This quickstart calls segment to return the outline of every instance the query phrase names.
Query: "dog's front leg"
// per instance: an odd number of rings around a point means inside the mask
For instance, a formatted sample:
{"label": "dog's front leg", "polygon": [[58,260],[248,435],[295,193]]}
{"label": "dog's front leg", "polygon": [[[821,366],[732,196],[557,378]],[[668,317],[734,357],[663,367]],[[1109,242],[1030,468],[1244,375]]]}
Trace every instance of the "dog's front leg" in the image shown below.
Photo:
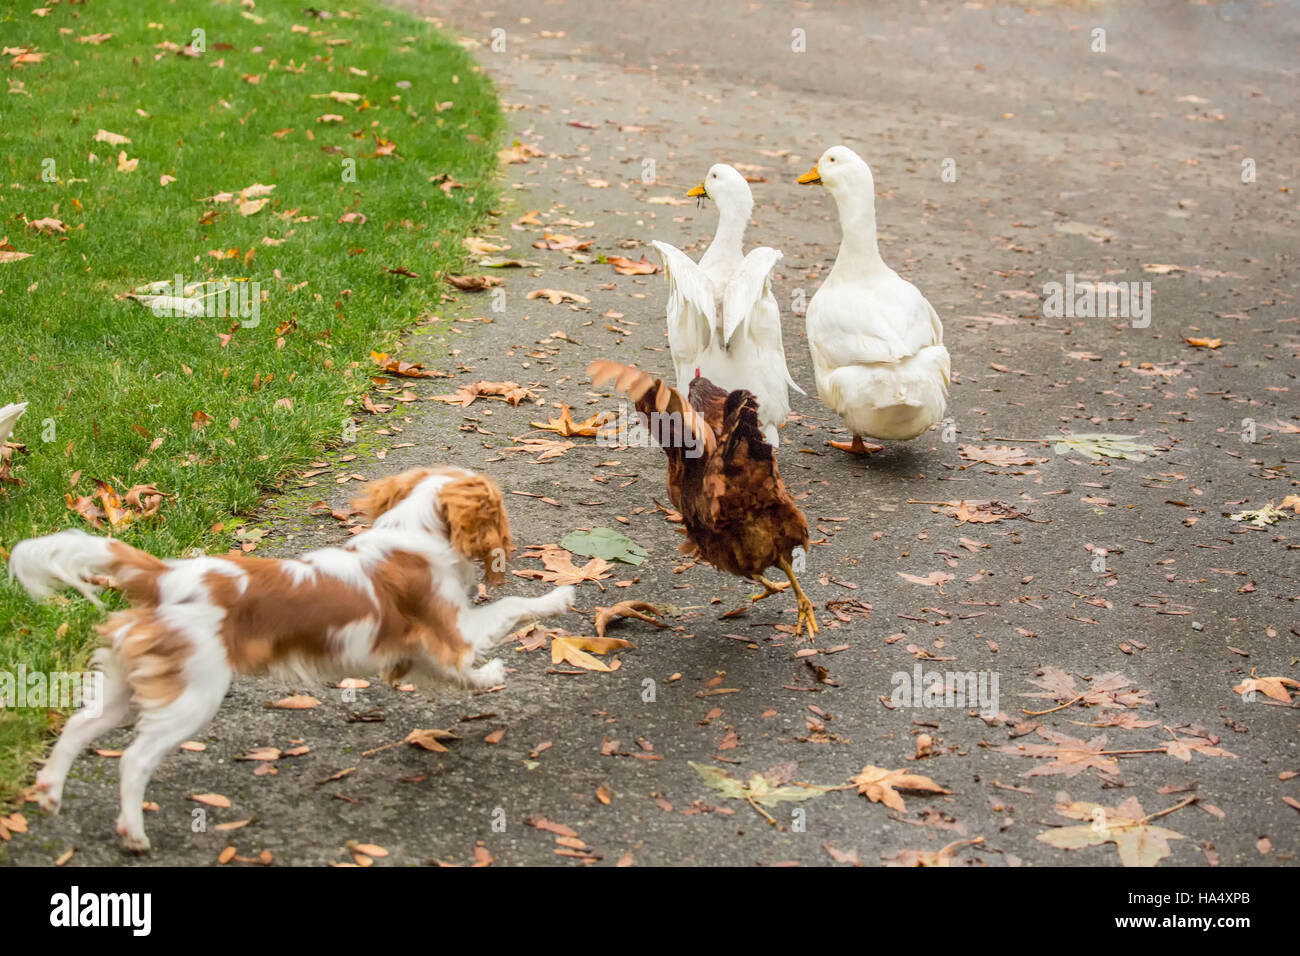
{"label": "dog's front leg", "polygon": [[507,597],[488,604],[473,608],[465,615],[462,636],[478,650],[485,650],[493,646],[528,620],[558,616],[566,612],[573,606],[575,590],[571,585],[553,589],[549,594],[535,598]]}

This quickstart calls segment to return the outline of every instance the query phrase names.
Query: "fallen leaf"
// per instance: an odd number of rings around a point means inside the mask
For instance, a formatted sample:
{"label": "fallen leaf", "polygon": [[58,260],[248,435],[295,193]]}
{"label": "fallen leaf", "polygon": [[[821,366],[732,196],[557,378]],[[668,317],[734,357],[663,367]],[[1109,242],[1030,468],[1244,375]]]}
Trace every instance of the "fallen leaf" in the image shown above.
{"label": "fallen leaf", "polygon": [[1074,819],[1091,821],[1086,824],[1049,830],[1036,836],[1039,841],[1061,849],[1070,850],[1111,842],[1116,845],[1122,864],[1127,867],[1151,867],[1170,855],[1169,840],[1183,838],[1181,834],[1149,823],[1137,798],[1133,796],[1115,808],[1108,808],[1094,803],[1080,802],[1058,803],[1054,808],[1058,814]]}
{"label": "fallen leaf", "polygon": [[597,659],[590,654],[607,654],[616,650],[634,647],[630,642],[621,639],[602,637],[589,637],[570,635],[557,635],[552,638],[551,647],[551,659],[553,664],[564,662],[589,670],[604,672],[610,672],[613,668]]}
{"label": "fallen leaf", "polygon": [[612,621],[628,617],[646,621],[661,629],[670,626],[658,619],[667,613],[669,606],[638,600],[627,600],[608,607],[599,607],[594,608],[596,633],[598,637],[604,637],[608,626]]}
{"label": "fallen leaf", "polygon": [[567,300],[582,304],[589,304],[591,300],[579,294],[557,289],[543,288],[527,293],[526,298],[530,300],[540,298],[546,298],[552,305],[557,305]]}
{"label": "fallen leaf", "polygon": [[643,254],[640,260],[634,260],[621,256],[612,256],[606,257],[606,261],[613,266],[616,272],[625,275],[645,275],[657,273],[661,268],[659,264],[650,262]]}
{"label": "fallen leaf", "polygon": [[902,798],[897,790],[939,794],[948,794],[952,792],[942,788],[927,776],[910,773],[904,770],[889,770],[868,764],[858,775],[851,778],[850,782],[857,785],[859,794],[866,796],[872,803],[883,803],[888,807],[902,813],[907,812]]}

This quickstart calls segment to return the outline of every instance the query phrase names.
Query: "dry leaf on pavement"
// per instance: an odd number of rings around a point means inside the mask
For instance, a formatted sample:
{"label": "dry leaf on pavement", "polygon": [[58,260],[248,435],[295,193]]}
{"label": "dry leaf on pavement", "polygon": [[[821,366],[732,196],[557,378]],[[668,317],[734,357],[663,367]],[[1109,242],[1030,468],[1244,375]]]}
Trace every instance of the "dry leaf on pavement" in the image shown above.
{"label": "dry leaf on pavement", "polygon": [[570,635],[557,635],[552,638],[551,647],[551,659],[553,664],[567,662],[572,665],[593,671],[610,672],[613,668],[592,656],[592,654],[607,654],[616,650],[635,647],[629,642],[621,639]]}
{"label": "dry leaf on pavement", "polygon": [[1128,867],[1151,867],[1170,855],[1169,840],[1183,838],[1181,834],[1149,823],[1149,819],[1136,797],[1131,797],[1116,808],[1107,808],[1095,803],[1081,802],[1058,803],[1054,808],[1058,814],[1073,819],[1090,821],[1084,824],[1051,830],[1037,835],[1039,841],[1061,849],[1070,850],[1111,842],[1116,844],[1122,864]]}
{"label": "dry leaf on pavement", "polygon": [[629,617],[639,619],[652,624],[659,628],[669,627],[657,618],[669,612],[667,606],[639,600],[626,600],[609,607],[598,607],[594,608],[595,618],[595,627],[597,636],[604,637],[608,626],[613,620]]}
{"label": "dry leaf on pavement", "polygon": [[851,783],[858,785],[858,793],[865,796],[873,803],[879,802],[901,813],[907,813],[902,798],[897,791],[901,790],[939,794],[947,794],[952,792],[942,788],[928,777],[903,770],[889,770],[868,764],[858,775],[851,778]]}

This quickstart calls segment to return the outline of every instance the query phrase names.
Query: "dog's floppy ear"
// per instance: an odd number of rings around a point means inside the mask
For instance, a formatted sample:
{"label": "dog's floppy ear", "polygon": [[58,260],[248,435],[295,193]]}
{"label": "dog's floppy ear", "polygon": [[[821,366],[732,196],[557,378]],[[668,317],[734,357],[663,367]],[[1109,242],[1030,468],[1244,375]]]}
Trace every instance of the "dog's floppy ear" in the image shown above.
{"label": "dog's floppy ear", "polygon": [[352,500],[352,506],[364,512],[372,522],[404,500],[419,483],[432,474],[431,469],[417,468],[368,483],[364,493]]}
{"label": "dog's floppy ear", "polygon": [[453,548],[467,559],[479,561],[483,566],[486,581],[494,586],[503,583],[509,555],[513,548],[507,516],[501,491],[493,479],[483,474],[471,474],[448,482],[439,490],[439,512],[448,530],[448,537]]}

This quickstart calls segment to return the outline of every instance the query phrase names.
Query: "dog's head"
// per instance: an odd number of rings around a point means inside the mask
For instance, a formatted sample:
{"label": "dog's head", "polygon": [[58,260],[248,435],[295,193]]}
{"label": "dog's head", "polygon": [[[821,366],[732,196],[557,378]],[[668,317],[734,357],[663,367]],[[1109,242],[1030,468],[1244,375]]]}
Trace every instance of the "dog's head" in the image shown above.
{"label": "dog's head", "polygon": [[502,494],[496,482],[489,476],[451,467],[415,469],[369,483],[363,495],[352,503],[365,512],[376,526],[400,527],[414,523],[424,532],[436,531],[435,519],[440,522],[453,549],[465,558],[482,564],[486,581],[492,585],[502,584],[513,545]]}

